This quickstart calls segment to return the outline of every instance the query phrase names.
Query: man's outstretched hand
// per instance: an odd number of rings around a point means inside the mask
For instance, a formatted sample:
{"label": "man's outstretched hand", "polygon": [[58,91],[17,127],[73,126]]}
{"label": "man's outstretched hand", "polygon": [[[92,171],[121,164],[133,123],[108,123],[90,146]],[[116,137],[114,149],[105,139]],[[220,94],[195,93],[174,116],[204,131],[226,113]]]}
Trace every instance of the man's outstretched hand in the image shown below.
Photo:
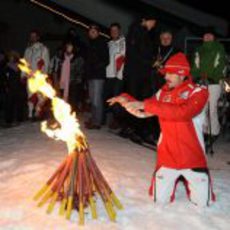
{"label": "man's outstretched hand", "polygon": [[123,96],[116,96],[118,97],[114,97],[106,101],[108,102],[110,106],[115,105],[113,104],[118,103],[122,106],[130,113],[135,116],[139,118],[147,118],[152,116],[154,115],[145,112],[144,109],[144,102],[138,101],[130,101],[127,97]]}
{"label": "man's outstretched hand", "polygon": [[144,102],[139,101],[136,101],[132,102],[127,102],[124,106],[127,111],[133,115],[139,118],[146,118],[154,116],[152,115],[154,114],[146,113],[144,110]]}
{"label": "man's outstretched hand", "polygon": [[125,104],[129,101],[127,97],[123,96],[118,96],[111,98],[107,100],[107,104],[108,102],[110,106],[114,105],[114,104],[118,103],[122,106],[124,106],[124,104]]}

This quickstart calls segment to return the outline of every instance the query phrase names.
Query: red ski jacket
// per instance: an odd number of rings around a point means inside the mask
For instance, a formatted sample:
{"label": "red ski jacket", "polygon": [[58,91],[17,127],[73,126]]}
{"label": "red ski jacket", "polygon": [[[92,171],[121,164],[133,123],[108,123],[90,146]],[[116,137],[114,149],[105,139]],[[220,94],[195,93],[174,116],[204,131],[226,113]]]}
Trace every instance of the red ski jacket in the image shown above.
{"label": "red ski jacket", "polygon": [[161,90],[157,93],[156,97],[153,97],[144,101],[145,111],[159,117],[161,129],[161,135],[158,142],[158,149],[156,170],[157,169],[162,166],[170,168],[178,169],[201,168],[207,168],[207,162],[206,160],[202,128],[205,116],[204,108],[208,99],[208,92],[207,88],[195,84],[188,80],[177,87],[171,90],[167,85],[163,86]]}

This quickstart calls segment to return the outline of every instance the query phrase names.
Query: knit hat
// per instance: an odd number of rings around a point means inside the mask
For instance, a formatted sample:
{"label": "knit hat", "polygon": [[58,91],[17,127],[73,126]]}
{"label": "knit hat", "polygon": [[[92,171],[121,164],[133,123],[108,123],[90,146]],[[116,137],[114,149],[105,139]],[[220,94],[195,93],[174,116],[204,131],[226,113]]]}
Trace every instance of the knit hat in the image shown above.
{"label": "knit hat", "polygon": [[214,35],[215,36],[216,36],[216,32],[214,27],[210,26],[206,27],[204,27],[202,33],[202,35],[208,34],[209,33]]}
{"label": "knit hat", "polygon": [[165,64],[164,67],[159,71],[163,74],[170,73],[174,73],[180,76],[190,76],[190,65],[184,53],[180,52],[176,54],[172,56],[171,56]]}
{"label": "knit hat", "polygon": [[149,20],[157,20],[156,15],[155,15],[151,12],[146,12],[142,14],[141,17],[142,19]]}
{"label": "knit hat", "polygon": [[160,35],[165,33],[169,33],[169,34],[173,35],[173,31],[169,28],[162,28],[160,31]]}

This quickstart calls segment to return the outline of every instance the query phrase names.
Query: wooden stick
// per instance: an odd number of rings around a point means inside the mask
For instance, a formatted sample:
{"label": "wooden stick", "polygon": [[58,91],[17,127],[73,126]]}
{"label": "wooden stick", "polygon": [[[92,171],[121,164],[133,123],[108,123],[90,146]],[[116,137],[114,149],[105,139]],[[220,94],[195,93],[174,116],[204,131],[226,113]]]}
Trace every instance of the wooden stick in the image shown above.
{"label": "wooden stick", "polygon": [[83,168],[82,163],[83,165],[82,156],[83,153],[80,153],[79,158],[79,165],[78,163],[79,171],[79,225],[83,225],[84,223],[84,214],[83,197],[83,185],[84,187],[83,181],[82,166]]}
{"label": "wooden stick", "polygon": [[67,159],[67,157],[59,166],[58,168],[54,173],[49,179],[47,182],[48,185],[50,185],[55,178],[63,169],[66,163]]}
{"label": "wooden stick", "polygon": [[67,211],[66,215],[66,219],[70,219],[71,215],[72,208],[73,206],[74,194],[74,189],[75,179],[77,168],[77,162],[78,164],[77,160],[78,160],[77,154],[79,154],[75,152],[73,155],[73,163],[72,170],[70,178],[70,189],[68,193],[69,193],[68,198]]}
{"label": "wooden stick", "polygon": [[98,218],[97,217],[96,205],[95,202],[93,198],[93,194],[92,185],[90,185],[90,177],[89,172],[87,168],[86,159],[86,153],[84,156],[85,160],[83,161],[85,161],[83,165],[83,170],[85,177],[85,182],[86,186],[85,186],[88,193],[89,198],[89,202],[91,210],[92,218],[94,219]]}
{"label": "wooden stick", "polygon": [[[69,171],[71,170],[72,164],[71,165],[72,161],[72,156],[69,156],[69,162],[67,159],[66,167],[62,176],[60,177],[60,183],[57,187],[57,188],[56,192],[54,189],[54,194],[52,196],[50,204],[48,205],[47,212],[48,214],[52,212],[59,195],[61,189],[63,188],[63,191],[66,183],[69,188],[70,180],[68,179]],[[65,171],[66,169],[66,173],[64,176]],[[62,177],[63,176],[64,179],[62,179]]]}
{"label": "wooden stick", "polygon": [[99,175],[101,179],[105,185],[113,202],[116,206],[119,209],[123,209],[123,206],[112,190],[108,183],[105,179],[105,178],[102,173],[99,169],[95,161],[92,157],[90,151],[90,150],[86,153],[88,153],[89,157],[91,157],[91,160],[93,165],[95,169],[97,174],[99,174]]}
{"label": "wooden stick", "polygon": [[38,204],[39,207],[43,206],[50,197],[53,196],[57,197],[59,195],[57,195],[60,190],[67,175],[71,162],[71,157],[69,156],[68,155],[64,170],[63,171],[60,175],[59,179],[56,180],[56,182],[49,191],[42,199]]}
{"label": "wooden stick", "polygon": [[50,186],[58,174],[61,172],[65,165],[66,161],[66,158],[59,166],[57,170],[54,173],[49,179],[45,185],[35,194],[34,199],[34,200],[38,200],[46,191],[47,193],[47,190],[51,190],[51,186]]}
{"label": "wooden stick", "polygon": [[63,171],[55,184],[52,188],[53,191],[55,192],[59,192],[61,188],[62,187],[65,180],[69,172],[71,165],[72,161],[72,157],[70,156],[68,156],[65,166],[64,170]]}
{"label": "wooden stick", "polygon": [[92,159],[89,154],[89,157],[87,157],[88,162],[90,166],[90,168],[94,178],[95,184],[100,194],[105,206],[107,212],[111,221],[115,221],[116,217],[116,214],[112,207],[112,205],[110,201],[110,196],[109,198],[107,191],[106,193],[106,188],[104,184],[102,183],[101,182],[97,174],[96,173],[95,169],[92,164]]}

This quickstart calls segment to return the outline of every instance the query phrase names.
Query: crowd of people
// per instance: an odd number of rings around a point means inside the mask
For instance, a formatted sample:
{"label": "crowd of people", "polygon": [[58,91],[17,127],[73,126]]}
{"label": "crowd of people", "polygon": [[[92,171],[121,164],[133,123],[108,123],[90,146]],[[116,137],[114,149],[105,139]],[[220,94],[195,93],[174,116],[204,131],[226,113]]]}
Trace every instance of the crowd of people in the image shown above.
{"label": "crowd of people", "polygon": [[[29,38],[28,46],[22,56],[30,63],[32,70],[40,70],[49,75],[49,80],[63,99],[71,104],[72,108],[79,113],[89,112],[90,116],[85,122],[86,129],[99,129],[104,125],[108,125],[109,129],[116,130],[121,137],[130,139],[135,142],[140,143],[146,142],[154,145],[159,137],[160,129],[158,118],[154,117],[140,119],[130,114],[123,108],[117,104],[110,108],[106,102],[110,98],[125,92],[138,100],[143,100],[156,94],[165,83],[161,70],[170,57],[180,52],[174,45],[174,37],[171,29],[166,29],[157,34],[155,30],[157,22],[153,16],[146,16],[130,25],[127,36],[122,33],[122,29],[120,23],[111,23],[110,28],[110,39],[108,40],[101,36],[99,26],[95,24],[89,25],[87,41],[83,42],[79,40],[75,30],[71,29],[52,57],[50,57],[49,48],[40,41],[40,35],[38,31],[31,31]],[[5,52],[1,51],[0,58],[0,106],[3,117],[3,127],[12,127],[26,120],[34,121],[47,118],[47,101],[38,94],[31,94],[27,87],[27,76],[21,73],[17,66],[20,56],[16,51]],[[226,61],[226,54],[224,48],[217,40],[213,31],[208,30],[203,33],[203,44],[195,50],[190,61],[192,67],[191,72],[193,79],[196,83],[208,86],[210,96],[206,111],[206,124],[204,132],[215,139],[220,134],[220,126],[218,116],[218,101],[222,92],[220,81],[225,77]]]}

